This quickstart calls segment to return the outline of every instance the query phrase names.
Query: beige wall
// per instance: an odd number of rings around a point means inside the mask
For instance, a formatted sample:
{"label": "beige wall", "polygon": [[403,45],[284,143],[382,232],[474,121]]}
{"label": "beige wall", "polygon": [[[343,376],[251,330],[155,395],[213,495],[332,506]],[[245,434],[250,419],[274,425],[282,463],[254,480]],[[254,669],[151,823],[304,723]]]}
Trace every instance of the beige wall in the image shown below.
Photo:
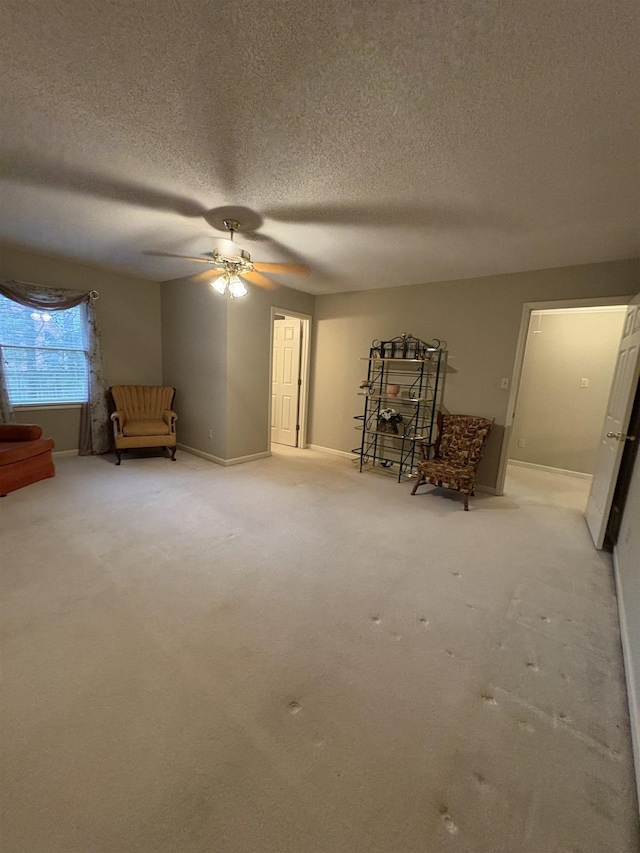
{"label": "beige wall", "polygon": [[[163,285],[6,247],[0,254],[0,276],[77,289],[96,288],[102,296],[96,308],[102,332],[106,375],[109,383],[171,384],[177,387],[176,405],[179,415],[179,442],[226,460],[265,451],[268,447],[269,343],[271,306],[314,315],[312,369],[308,442],[349,452],[358,442],[352,419],[362,408],[357,392],[371,339],[409,332],[420,337],[442,337],[448,341],[450,354],[444,401],[447,409],[497,418],[481,471],[481,483],[495,485],[509,391],[500,390],[500,378],[512,373],[523,302],[631,294],[637,291],[640,261],[624,261],[465,280],[314,297],[285,287],[272,291],[252,290],[249,299],[227,302],[211,289],[184,280]],[[60,448],[69,450],[77,431],[77,409],[47,415]]]}
{"label": "beige wall", "polygon": [[178,415],[177,434],[179,443],[221,459],[226,458],[226,399],[227,301],[208,286],[185,279],[162,284],[163,371],[164,383],[176,387],[174,407]]}
{"label": "beige wall", "polygon": [[55,446],[55,452],[68,451],[77,451],[80,425],[80,405],[71,407],[59,408],[22,408],[15,411],[16,422],[26,424],[36,423],[42,427],[44,437],[54,438]]}
{"label": "beige wall", "polygon": [[312,314],[314,297],[285,287],[268,291],[252,286],[246,299],[232,300],[222,296],[206,285],[185,279],[162,284],[163,370],[165,382],[176,387],[176,410],[179,416],[178,443],[227,461],[268,451],[268,422],[271,306]]}
{"label": "beige wall", "polygon": [[[511,442],[510,458],[539,465],[591,474],[594,470],[596,454],[608,399],[626,310],[621,308],[607,311],[533,312],[529,330]],[[581,387],[581,379],[589,381],[586,388]],[[517,446],[520,439],[526,443],[524,447]]]}
{"label": "beige wall", "polygon": [[[160,285],[130,276],[117,274],[68,260],[52,258],[6,246],[0,246],[0,277],[83,291],[94,289],[101,293],[96,308],[97,318],[101,332],[105,374],[108,384],[160,384],[162,380],[161,349]],[[18,414],[18,421],[42,423],[48,436],[54,439],[57,450],[77,449],[79,414],[77,408],[51,411],[27,410]]]}
{"label": "beige wall", "polygon": [[360,358],[367,355],[372,339],[390,337],[405,332],[424,338],[438,337],[447,340],[450,356],[443,403],[449,411],[495,417],[496,421],[480,471],[480,483],[492,487],[496,484],[509,392],[500,388],[500,379],[512,375],[524,302],[630,295],[637,292],[640,275],[640,260],[632,260],[427,284],[316,297],[314,336],[310,443],[344,451],[350,451],[358,442],[351,417],[361,411],[363,401],[357,396],[358,386],[366,368]]}
{"label": "beige wall", "polygon": [[269,421],[269,402],[271,390],[270,364],[271,354],[271,308],[275,307],[304,314],[313,315],[314,307],[314,296],[285,287],[272,290],[253,288],[246,299],[229,301],[228,328],[227,395],[227,458],[232,459],[268,451],[270,444]]}

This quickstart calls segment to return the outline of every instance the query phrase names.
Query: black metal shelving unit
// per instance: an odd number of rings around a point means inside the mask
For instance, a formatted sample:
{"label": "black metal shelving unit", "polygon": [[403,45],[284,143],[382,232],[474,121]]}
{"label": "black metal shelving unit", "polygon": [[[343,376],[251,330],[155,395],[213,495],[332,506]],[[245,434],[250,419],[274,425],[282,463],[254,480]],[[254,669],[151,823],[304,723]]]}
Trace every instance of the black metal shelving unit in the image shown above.
{"label": "black metal shelving unit", "polygon": [[[418,340],[409,335],[404,335],[389,341],[374,341],[368,358],[362,360],[368,362],[367,380],[360,393],[364,398],[364,413],[353,418],[358,422],[354,428],[362,432],[361,445],[352,452],[358,454],[360,471],[374,470],[397,477],[398,482],[412,477],[417,459],[417,442],[422,441],[431,442],[435,437],[435,419],[442,398],[444,370],[446,365],[446,343],[437,340],[431,343]],[[386,431],[391,428],[381,417],[380,413],[389,407],[402,416],[402,421],[396,425],[397,433]]]}

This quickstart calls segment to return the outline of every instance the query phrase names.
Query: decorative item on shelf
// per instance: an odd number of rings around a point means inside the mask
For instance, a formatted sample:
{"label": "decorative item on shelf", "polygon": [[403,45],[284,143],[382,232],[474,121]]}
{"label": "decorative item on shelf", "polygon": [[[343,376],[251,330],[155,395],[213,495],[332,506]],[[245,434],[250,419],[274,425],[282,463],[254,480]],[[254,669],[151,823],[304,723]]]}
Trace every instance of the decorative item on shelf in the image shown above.
{"label": "decorative item on shelf", "polygon": [[386,393],[388,396],[397,397],[400,391],[400,384],[386,384]]}
{"label": "decorative item on shelf", "polygon": [[377,422],[377,431],[393,434],[398,434],[398,424],[402,422],[403,418],[402,414],[401,414],[392,408],[381,409],[378,415]]}
{"label": "decorative item on shelf", "polygon": [[446,342],[436,339],[430,342],[419,339],[410,334],[403,334],[389,340],[373,340],[370,352],[370,358],[387,358],[421,360],[428,358],[430,353],[446,349]]}
{"label": "decorative item on shelf", "polygon": [[372,394],[375,389],[373,385],[370,380],[366,379],[360,383],[360,389],[367,392],[367,393]]}

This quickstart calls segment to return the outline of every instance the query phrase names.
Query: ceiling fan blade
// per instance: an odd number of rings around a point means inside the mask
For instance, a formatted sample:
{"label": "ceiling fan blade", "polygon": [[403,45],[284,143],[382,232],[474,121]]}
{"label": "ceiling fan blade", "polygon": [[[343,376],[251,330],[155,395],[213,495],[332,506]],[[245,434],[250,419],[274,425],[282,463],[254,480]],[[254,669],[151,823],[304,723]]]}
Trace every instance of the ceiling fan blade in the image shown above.
{"label": "ceiling fan blade", "polygon": [[187,256],[169,253],[161,252],[153,252],[149,251],[144,253],[145,255],[159,257],[167,257],[176,258],[204,263],[211,265],[212,261],[201,257]]}
{"label": "ceiling fan blade", "polygon": [[265,263],[259,262],[253,264],[254,269],[261,272],[266,272],[280,274],[284,273],[307,274],[310,272],[309,267],[303,264],[271,263]]}
{"label": "ceiling fan blade", "polygon": [[204,281],[211,280],[224,274],[224,269],[218,269],[212,268],[202,272],[189,277],[193,281]]}
{"label": "ceiling fan blade", "polygon": [[242,277],[255,284],[266,289],[274,289],[279,285],[258,271],[251,271],[246,273],[241,273]]}

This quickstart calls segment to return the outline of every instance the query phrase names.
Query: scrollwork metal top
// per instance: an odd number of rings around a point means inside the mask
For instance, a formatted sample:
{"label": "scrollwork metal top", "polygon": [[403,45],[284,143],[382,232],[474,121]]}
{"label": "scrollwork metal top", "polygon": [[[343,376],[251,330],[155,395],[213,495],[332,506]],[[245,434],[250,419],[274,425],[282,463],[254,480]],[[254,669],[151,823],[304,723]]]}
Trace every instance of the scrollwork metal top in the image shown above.
{"label": "scrollwork metal top", "polygon": [[373,339],[369,356],[373,358],[390,358],[423,359],[428,357],[430,353],[446,350],[446,342],[439,339],[434,339],[430,342],[419,339],[410,334],[404,334],[388,340]]}

